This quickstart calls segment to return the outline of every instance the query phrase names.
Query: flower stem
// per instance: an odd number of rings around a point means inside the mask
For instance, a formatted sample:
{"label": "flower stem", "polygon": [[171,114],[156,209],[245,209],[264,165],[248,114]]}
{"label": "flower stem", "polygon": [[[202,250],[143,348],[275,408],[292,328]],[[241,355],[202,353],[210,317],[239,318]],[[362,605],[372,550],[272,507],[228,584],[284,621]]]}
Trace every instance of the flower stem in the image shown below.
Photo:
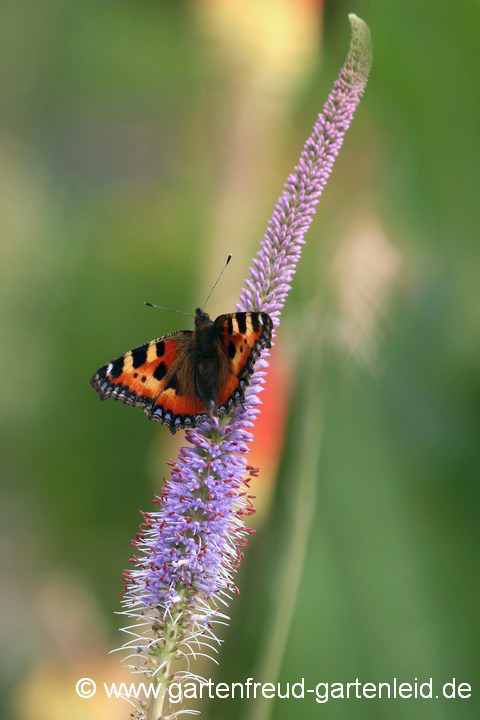
{"label": "flower stem", "polygon": [[180,626],[180,619],[182,615],[182,609],[164,628],[164,646],[163,651],[156,656],[156,664],[157,668],[161,668],[157,674],[152,675],[157,678],[157,683],[156,690],[160,686],[158,695],[151,697],[147,716],[147,720],[162,720],[164,707],[168,689],[171,681],[170,673],[170,669],[172,661],[178,648],[179,640],[182,635],[182,630]]}
{"label": "flower stem", "polygon": [[167,685],[166,678],[168,677],[170,670],[171,658],[168,660],[164,670],[164,680],[160,682],[162,686],[161,692],[159,692],[157,697],[151,698],[149,710],[148,711],[147,720],[161,720],[162,718],[164,703],[167,691]]}

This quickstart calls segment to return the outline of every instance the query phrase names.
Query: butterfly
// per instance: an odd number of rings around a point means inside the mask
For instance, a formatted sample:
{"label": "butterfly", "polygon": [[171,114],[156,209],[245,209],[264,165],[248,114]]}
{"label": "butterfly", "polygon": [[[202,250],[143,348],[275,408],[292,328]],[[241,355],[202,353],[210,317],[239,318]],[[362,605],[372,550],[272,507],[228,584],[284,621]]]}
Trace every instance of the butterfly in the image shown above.
{"label": "butterfly", "polygon": [[180,428],[195,427],[213,414],[224,415],[242,402],[256,361],[262,349],[271,347],[273,323],[270,316],[263,312],[240,312],[219,315],[213,322],[207,313],[197,307],[194,331],[184,330],[165,335],[127,352],[99,369],[90,381],[102,400],[112,397],[129,405],[142,407],[149,420],[158,421],[167,425],[173,434]]}

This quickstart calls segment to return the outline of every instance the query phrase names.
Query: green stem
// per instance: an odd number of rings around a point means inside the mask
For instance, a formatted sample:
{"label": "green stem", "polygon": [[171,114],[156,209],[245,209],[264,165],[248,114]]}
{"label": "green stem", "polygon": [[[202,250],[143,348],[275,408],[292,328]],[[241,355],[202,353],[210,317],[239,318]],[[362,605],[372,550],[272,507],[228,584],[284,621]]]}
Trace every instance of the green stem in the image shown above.
{"label": "green stem", "polygon": [[[161,720],[162,718],[164,704],[167,691],[167,684],[166,680],[168,677],[170,671],[171,657],[162,671],[163,676],[163,680],[161,681],[162,689],[156,698],[151,698],[147,719],[150,720]],[[160,662],[164,662],[163,658]]]}
{"label": "green stem", "polygon": [[[158,681],[157,686],[161,684],[161,690],[156,697],[150,697],[147,720],[163,720],[163,715],[166,698],[171,679],[170,674],[170,669],[172,661],[184,635],[184,630],[182,626],[183,621],[181,617],[184,612],[183,604],[180,600],[178,614],[163,628],[164,646],[163,651],[156,654],[156,668],[160,667],[165,663],[162,668],[155,677]],[[152,675],[147,678],[152,682]]]}

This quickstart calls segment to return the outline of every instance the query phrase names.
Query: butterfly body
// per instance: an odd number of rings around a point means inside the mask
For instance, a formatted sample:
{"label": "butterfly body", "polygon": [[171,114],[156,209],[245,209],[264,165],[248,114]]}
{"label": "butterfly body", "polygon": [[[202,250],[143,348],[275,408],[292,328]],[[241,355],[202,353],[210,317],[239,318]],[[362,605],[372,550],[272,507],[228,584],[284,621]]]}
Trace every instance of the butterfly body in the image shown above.
{"label": "butterfly body", "polygon": [[257,358],[263,348],[271,347],[272,321],[268,313],[242,312],[220,315],[213,321],[202,309],[196,309],[194,331],[178,331],[153,340],[126,353],[100,368],[90,382],[104,400],[111,397],[130,405],[143,407],[148,419],[165,423],[174,434],[178,428],[194,427],[214,413],[223,416],[242,401]]}
{"label": "butterfly body", "polygon": [[223,367],[221,353],[216,343],[216,333],[214,324],[206,313],[197,308],[195,320],[195,326],[191,346],[192,363],[195,368],[195,384],[197,396],[206,404],[216,400],[221,383],[220,372]]}

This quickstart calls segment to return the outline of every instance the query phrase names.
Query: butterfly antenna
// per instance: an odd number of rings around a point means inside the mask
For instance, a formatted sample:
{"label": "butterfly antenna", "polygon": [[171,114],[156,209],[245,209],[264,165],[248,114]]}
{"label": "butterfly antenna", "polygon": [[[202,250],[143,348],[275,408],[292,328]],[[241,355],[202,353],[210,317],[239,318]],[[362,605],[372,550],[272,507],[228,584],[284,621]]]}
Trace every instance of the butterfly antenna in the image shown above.
{"label": "butterfly antenna", "polygon": [[143,303],[147,306],[172,312],[195,318],[195,316],[185,312],[174,309],[169,308],[162,306],[161,306],[148,302]]}
{"label": "butterfly antenna", "polygon": [[233,255],[229,254],[227,258],[226,262],[223,268],[213,286],[207,297],[206,301],[204,302],[202,310],[203,309],[204,309],[213,292],[215,289],[223,274]]}

